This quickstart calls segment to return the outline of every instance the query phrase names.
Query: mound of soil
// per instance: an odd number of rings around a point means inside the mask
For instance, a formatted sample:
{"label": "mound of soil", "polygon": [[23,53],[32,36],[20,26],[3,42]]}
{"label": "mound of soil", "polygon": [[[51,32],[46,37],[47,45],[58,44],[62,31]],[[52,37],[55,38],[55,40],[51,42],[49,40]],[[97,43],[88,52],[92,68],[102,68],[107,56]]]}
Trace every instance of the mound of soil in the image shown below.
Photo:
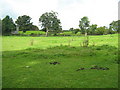
{"label": "mound of soil", "polygon": [[91,67],[90,69],[94,69],[101,70],[109,70],[109,68],[108,67],[104,67],[94,66],[95,67]]}
{"label": "mound of soil", "polygon": [[80,68],[75,71],[84,70],[85,70],[85,68]]}
{"label": "mound of soil", "polygon": [[[99,66],[95,66],[90,68],[90,69],[96,69],[96,70],[109,70],[109,68],[108,67],[99,67]],[[80,71],[80,70],[87,70],[87,69],[84,68],[80,68],[75,71]],[[88,70],[90,70],[88,69]]]}
{"label": "mound of soil", "polygon": [[58,62],[50,62],[50,64],[56,65],[57,64],[61,64]]}

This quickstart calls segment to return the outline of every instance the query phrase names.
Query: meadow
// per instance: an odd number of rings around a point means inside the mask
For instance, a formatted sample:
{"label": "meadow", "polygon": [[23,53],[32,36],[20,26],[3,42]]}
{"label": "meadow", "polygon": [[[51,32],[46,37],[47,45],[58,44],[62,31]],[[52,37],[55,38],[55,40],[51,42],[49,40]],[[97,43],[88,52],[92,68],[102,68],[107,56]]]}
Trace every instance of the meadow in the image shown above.
{"label": "meadow", "polygon": [[[21,35],[24,36],[22,35],[27,36],[45,36],[47,34],[45,32],[40,30],[38,31],[30,30],[32,31],[26,31],[24,34],[23,31],[19,31],[18,34],[19,35]],[[79,31],[76,35],[74,32],[70,31],[64,31],[61,33],[57,33],[57,36],[81,36],[80,32]],[[50,32],[49,33],[48,32],[49,36],[54,36],[54,33]]]}
{"label": "meadow", "polygon": [[[118,88],[118,34],[111,34],[111,35],[89,36],[89,47],[82,47],[81,45],[84,40],[84,36],[57,37],[58,36],[52,37],[37,37],[17,36],[3,36],[2,39],[2,47],[3,45],[2,51],[3,77],[2,75],[3,83],[3,88]],[[99,68],[91,69],[94,67],[98,67]],[[54,62],[58,62],[55,65]]]}

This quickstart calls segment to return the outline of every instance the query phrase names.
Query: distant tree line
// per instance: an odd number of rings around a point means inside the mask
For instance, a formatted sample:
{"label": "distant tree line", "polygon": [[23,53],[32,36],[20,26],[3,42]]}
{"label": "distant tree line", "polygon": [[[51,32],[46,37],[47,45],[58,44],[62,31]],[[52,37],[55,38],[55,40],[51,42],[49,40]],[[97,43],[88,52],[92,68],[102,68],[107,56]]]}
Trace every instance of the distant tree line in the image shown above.
{"label": "distant tree line", "polygon": [[19,31],[23,31],[24,34],[26,31],[33,30],[39,30],[39,29],[35,24],[34,26],[32,22],[31,24],[31,18],[30,17],[26,15],[20,16],[18,18],[15,22],[15,24],[12,18],[9,18],[11,17],[7,15],[6,17],[2,19],[2,35],[11,35],[11,32],[16,31],[17,26],[19,29]]}
{"label": "distant tree line", "polygon": [[119,28],[120,24],[119,25],[120,21],[120,20],[116,21],[113,21],[113,22],[109,24],[109,28],[105,26],[97,27],[97,24],[94,24],[90,25],[90,20],[89,22],[88,17],[84,16],[86,17],[81,18],[81,20],[79,22],[79,27],[81,28],[77,29],[72,28],[68,29],[72,31],[76,34],[79,32],[81,32],[81,34],[90,35],[103,35],[110,34],[114,34],[119,32]]}
{"label": "distant tree line", "polygon": [[[77,34],[79,31],[81,34],[90,35],[100,35],[111,34],[118,33],[119,31],[120,24],[120,20],[111,22],[109,25],[109,28],[105,26],[98,27],[97,24],[94,24],[90,25],[90,21],[89,21],[88,17],[84,16],[84,17],[80,19],[79,24],[79,28],[76,29],[72,28],[71,28],[68,30],[73,32],[71,33]],[[33,23],[31,21],[32,18],[31,17],[26,15],[21,16],[20,15],[14,23],[13,19],[9,16],[8,15],[0,21],[2,21],[2,35],[10,35],[12,31],[16,31],[16,28],[19,28],[19,31],[23,31],[24,34],[26,31],[35,30],[39,30],[39,28],[35,25],[33,25]],[[39,19],[39,23],[40,23],[42,29],[41,30],[46,32],[46,36],[48,36],[48,33],[54,33],[52,34],[56,35],[61,32],[63,31],[62,28],[60,18],[59,20],[57,16],[58,14],[59,13],[52,11],[51,12],[47,12],[42,14]]]}

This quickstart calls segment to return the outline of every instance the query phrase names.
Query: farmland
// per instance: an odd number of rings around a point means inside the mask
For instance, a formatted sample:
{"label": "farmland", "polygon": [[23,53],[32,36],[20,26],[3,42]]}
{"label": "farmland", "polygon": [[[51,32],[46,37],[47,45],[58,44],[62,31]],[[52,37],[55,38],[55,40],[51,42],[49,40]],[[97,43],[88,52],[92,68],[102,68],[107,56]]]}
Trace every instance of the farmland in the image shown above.
{"label": "farmland", "polygon": [[[82,47],[82,43],[85,37],[81,36],[61,37],[37,37],[15,36],[4,36],[3,35],[2,40],[3,49],[2,47],[3,54],[2,52],[3,61],[2,59],[3,67],[3,77],[2,75],[3,83],[3,88],[117,88],[118,86],[118,62],[117,58],[118,54],[117,55],[118,49],[118,35],[116,34],[111,34],[111,35],[89,36],[89,47]],[[91,69],[91,67],[95,67],[95,66],[100,67],[104,67],[102,68],[104,69]],[[58,64],[50,64],[53,62],[58,62]],[[81,69],[80,71],[80,68],[84,68],[83,70]],[[108,69],[103,70],[105,69],[104,68],[108,68]]]}

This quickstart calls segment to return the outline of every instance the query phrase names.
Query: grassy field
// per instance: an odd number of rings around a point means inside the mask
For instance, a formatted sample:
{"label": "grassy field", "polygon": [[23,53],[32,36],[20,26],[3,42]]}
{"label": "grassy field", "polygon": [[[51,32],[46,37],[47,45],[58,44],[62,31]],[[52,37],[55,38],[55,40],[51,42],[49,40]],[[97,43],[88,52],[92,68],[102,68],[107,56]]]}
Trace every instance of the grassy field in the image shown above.
{"label": "grassy field", "polygon": [[[3,83],[3,88],[117,88],[118,86],[118,63],[116,62],[118,58],[117,59],[118,53],[118,36],[119,35],[116,34],[112,35],[90,36],[89,35],[90,43],[89,47],[85,48],[80,46],[85,37],[80,36],[78,37],[71,36],[73,37],[33,37],[7,36],[3,36],[2,45],[3,43],[3,63],[3,77],[2,75]],[[96,66],[104,68],[109,68],[109,70],[97,69],[91,69],[91,67],[95,67]],[[58,64],[54,65],[55,64],[50,64],[53,62],[58,62]],[[79,69],[84,68],[83,71]]]}
{"label": "grassy field", "polygon": [[[27,36],[31,35],[35,35],[38,36],[36,35],[41,36],[45,36],[47,34],[43,31],[26,31],[24,34],[23,31],[19,31],[19,34],[22,35],[26,35]],[[80,32],[79,32],[76,34],[71,31],[64,31],[61,33],[56,34],[59,36],[81,36]],[[49,36],[54,36],[54,33],[50,32],[49,33],[48,32]]]}
{"label": "grassy field", "polygon": [[45,32],[43,31],[26,31],[26,33],[23,33],[23,31],[19,31],[19,34],[29,35],[33,33],[34,34],[38,34],[45,35]]}

